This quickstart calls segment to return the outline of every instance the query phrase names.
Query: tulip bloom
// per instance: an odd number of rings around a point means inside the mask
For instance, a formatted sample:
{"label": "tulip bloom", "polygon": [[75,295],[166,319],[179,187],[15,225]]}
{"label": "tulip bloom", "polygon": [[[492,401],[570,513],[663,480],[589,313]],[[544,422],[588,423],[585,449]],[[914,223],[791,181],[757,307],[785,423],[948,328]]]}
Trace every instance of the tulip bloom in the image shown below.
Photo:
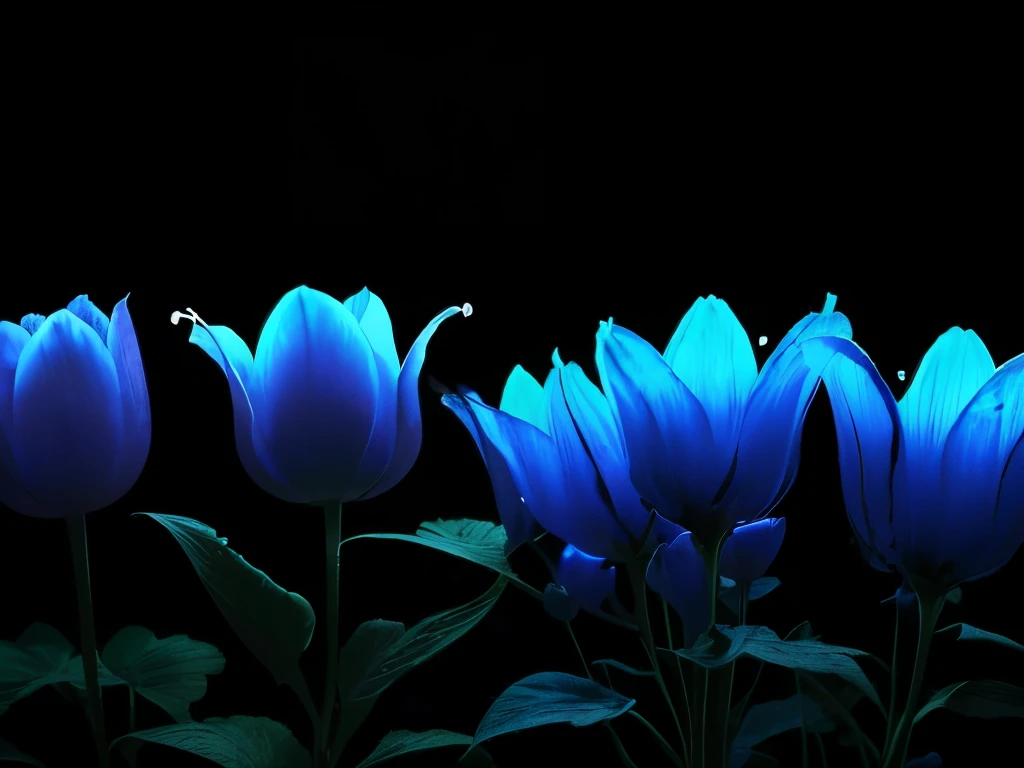
{"label": "tulip bloom", "polygon": [[605,559],[587,555],[570,544],[565,547],[559,560],[557,577],[560,584],[571,598],[589,613],[601,614],[603,602],[614,592],[616,579],[614,566],[604,567]]}
{"label": "tulip bloom", "polygon": [[831,400],[837,434],[842,486],[847,514],[867,560],[879,571],[897,570],[912,587],[941,595],[961,582],[974,580],[1000,569],[1024,542],[1024,355],[1019,355],[997,369],[984,343],[974,332],[954,327],[938,338],[922,360],[910,385],[898,403],[867,354],[850,340],[820,339],[804,345],[808,355],[832,356],[822,376]]}
{"label": "tulip bloom", "polygon": [[151,418],[147,387],[136,335],[125,298],[115,306],[110,319],[83,295],[50,316],[26,315],[19,325],[0,321],[0,502],[24,515],[48,518],[71,518],[108,506],[128,492],[139,477],[147,458],[151,436]]}
{"label": "tulip bloom", "polygon": [[681,321],[663,355],[634,332],[603,322],[597,336],[597,365],[602,385],[623,438],[631,481],[642,498],[664,516],[692,531],[702,548],[712,548],[741,521],[754,521],[765,515],[784,497],[796,476],[804,417],[819,383],[821,369],[802,355],[796,342],[819,336],[851,337],[852,332],[846,316],[833,312],[835,297],[829,294],[824,311],[807,315],[791,329],[758,372],[753,349],[745,331],[727,304],[714,296],[698,299]]}
{"label": "tulip bloom", "polygon": [[317,504],[372,498],[392,488],[410,471],[418,455],[423,435],[417,382],[430,338],[445,319],[473,311],[469,304],[443,310],[420,333],[400,367],[390,317],[382,301],[365,288],[342,303],[324,293],[303,286],[286,293],[273,310],[260,335],[254,358],[245,342],[227,326],[208,326],[193,312],[172,314],[174,324],[184,315],[195,323],[189,340],[205,351],[221,368],[228,380],[232,401],[237,452],[247,473],[263,490],[286,501]]}

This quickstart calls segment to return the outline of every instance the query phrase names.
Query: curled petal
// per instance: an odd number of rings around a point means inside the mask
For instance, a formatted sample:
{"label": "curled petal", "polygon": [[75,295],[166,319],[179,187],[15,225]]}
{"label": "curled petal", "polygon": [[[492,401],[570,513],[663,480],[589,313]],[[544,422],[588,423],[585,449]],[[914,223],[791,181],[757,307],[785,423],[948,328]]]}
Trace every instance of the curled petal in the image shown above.
{"label": "curled petal", "polygon": [[49,317],[27,343],[21,353],[14,382],[12,447],[19,476],[26,490],[44,506],[48,517],[67,517],[101,509],[119,498],[113,482],[123,426],[123,413],[116,368],[103,342],[93,329],[68,310],[60,310]]}
{"label": "curled petal", "polygon": [[248,387],[254,418],[265,440],[255,446],[262,463],[293,488],[315,501],[351,501],[364,491],[358,469],[373,431],[378,399],[378,372],[371,347],[352,313],[338,301],[324,293],[303,286],[287,293],[272,311],[261,334]]}
{"label": "curled petal", "polygon": [[689,645],[697,637],[708,629],[710,624],[710,579],[703,558],[696,548],[691,532],[687,531],[680,535],[670,544],[659,547],[651,561],[647,573],[647,584],[669,603],[679,615],[683,622]]}
{"label": "curled petal", "polygon": [[601,613],[603,601],[615,590],[615,566],[604,568],[605,559],[588,555],[570,544],[564,548],[558,566],[558,579],[569,595],[578,602],[581,607],[592,613]]}
{"label": "curled petal", "polygon": [[785,518],[766,518],[755,522],[738,526],[726,540],[721,551],[719,568],[721,575],[738,582],[751,582],[764,576],[780,550],[784,537],[786,526]]}
{"label": "curled petal", "polygon": [[516,365],[506,382],[500,404],[499,409],[544,431],[548,430],[548,417],[544,387],[520,365]]}
{"label": "curled petal", "polygon": [[151,440],[151,415],[147,384],[136,334],[128,309],[127,296],[115,306],[110,319],[106,339],[107,348],[113,360],[119,384],[123,413],[123,433],[121,447],[118,455],[114,491],[120,496],[126,493],[135,484],[146,462]]}
{"label": "curled petal", "polygon": [[6,321],[0,321],[0,503],[23,514],[33,516],[46,516],[44,508],[25,489],[20,479],[14,457],[12,443],[14,435],[13,426],[14,384],[18,360],[31,337],[29,331],[23,327]]}

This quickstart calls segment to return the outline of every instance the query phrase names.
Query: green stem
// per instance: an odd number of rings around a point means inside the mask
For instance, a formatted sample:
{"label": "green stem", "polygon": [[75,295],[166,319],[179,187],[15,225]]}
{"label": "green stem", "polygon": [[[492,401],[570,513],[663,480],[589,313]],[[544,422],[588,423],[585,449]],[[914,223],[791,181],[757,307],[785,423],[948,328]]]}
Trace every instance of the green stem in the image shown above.
{"label": "green stem", "polygon": [[801,764],[802,768],[807,768],[809,759],[808,748],[807,730],[804,715],[802,701],[802,689],[799,671],[795,671],[794,674],[795,683],[798,705],[801,711],[800,719],[801,745]]}
{"label": "green stem", "polygon": [[98,677],[97,647],[95,633],[85,516],[81,514],[67,518],[77,592],[80,625],[82,660],[90,717],[100,768],[109,768],[110,762],[105,732],[105,723],[101,693]]}
{"label": "green stem", "polygon": [[[676,654],[674,663],[676,669],[682,695],[684,708],[688,723],[690,743],[693,743],[693,728],[686,677],[683,671],[682,661],[680,657]],[[671,624],[671,619],[668,602],[663,597],[661,601],[666,628],[667,642],[670,649],[674,646]],[[684,751],[684,758],[689,761],[689,757]]]}
{"label": "green stem", "polygon": [[330,738],[337,683],[337,671],[339,656],[340,553],[342,518],[342,503],[325,504],[326,539],[327,609],[327,674],[321,718],[321,737],[318,751],[326,754]]}
{"label": "green stem", "polygon": [[641,715],[632,708],[627,714],[640,722],[654,737],[663,751],[673,762],[677,766],[683,766],[683,761],[667,741],[653,725]]}
{"label": "green stem", "polygon": [[626,750],[619,737],[612,727],[610,722],[605,721],[605,726],[612,738],[618,754],[623,764],[628,768],[637,768],[636,764],[632,760]]}
{"label": "green stem", "polygon": [[[696,768],[721,768],[724,762],[721,745],[725,742],[725,737],[715,738],[709,733],[709,697],[713,688],[717,694],[719,686],[711,686],[714,677],[708,669],[700,668],[698,676],[701,680],[701,706],[698,733],[697,759],[693,761]],[[719,565],[720,553],[725,541],[724,535],[714,546],[701,550],[709,580],[710,603],[709,630],[716,626],[719,582]],[[712,709],[716,702],[711,701]]]}
{"label": "green stem", "polygon": [[896,620],[895,624],[892,656],[890,674],[890,700],[887,715],[887,724],[886,735],[882,754],[886,755],[891,744],[897,719],[896,715],[897,697],[897,667],[900,629],[900,616],[901,610],[897,600]]}
{"label": "green stem", "polygon": [[134,686],[129,686],[129,733],[136,731],[136,694]]}
{"label": "green stem", "polygon": [[818,749],[822,768],[828,768],[828,761],[823,739],[819,733],[813,733]]}
{"label": "green stem", "polygon": [[918,636],[913,669],[907,703],[894,732],[892,740],[883,763],[883,768],[901,768],[905,765],[907,752],[917,710],[918,700],[923,683],[924,673],[936,622],[943,603],[942,597],[936,599],[918,593]]}
{"label": "green stem", "polygon": [[594,679],[577,640],[574,632],[569,622],[564,622],[564,624],[572,641],[587,677],[591,680]]}

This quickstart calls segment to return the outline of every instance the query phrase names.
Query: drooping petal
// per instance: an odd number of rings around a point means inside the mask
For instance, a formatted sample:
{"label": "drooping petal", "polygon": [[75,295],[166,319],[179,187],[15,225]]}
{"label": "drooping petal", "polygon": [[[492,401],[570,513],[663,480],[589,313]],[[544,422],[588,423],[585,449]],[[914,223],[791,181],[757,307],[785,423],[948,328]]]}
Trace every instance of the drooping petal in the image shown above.
{"label": "drooping petal", "polygon": [[563,549],[558,566],[558,580],[569,595],[583,608],[592,613],[601,613],[603,601],[615,590],[615,567],[602,568],[605,559],[588,555],[570,544]]}
{"label": "drooping petal", "polygon": [[780,550],[784,537],[786,526],[785,518],[766,518],[755,522],[737,526],[724,543],[720,556],[719,570],[722,575],[737,582],[751,582],[764,576]]}
{"label": "drooping petal", "polygon": [[394,454],[397,435],[397,391],[400,366],[394,340],[392,324],[388,311],[381,299],[364,287],[361,291],[345,300],[343,304],[353,314],[371,347],[377,368],[379,391],[373,432],[357,472],[363,479],[360,484],[367,489],[371,488],[386,470]]}
{"label": "drooping petal", "polygon": [[13,403],[13,452],[19,475],[26,490],[42,504],[50,517],[68,517],[104,508],[118,499],[113,483],[116,459],[122,436],[123,414],[115,365],[102,340],[91,327],[67,310],[59,310],[48,318],[23,348],[15,377]]}
{"label": "drooping petal", "polygon": [[685,522],[688,510],[706,510],[724,479],[715,475],[714,438],[709,420],[699,400],[673,372],[657,350],[640,337],[624,328],[603,322],[597,336],[596,362],[602,385],[622,436],[633,484],[642,497],[655,506],[661,514],[671,520]]}
{"label": "drooping petal", "polygon": [[664,358],[674,373],[700,401],[708,417],[715,440],[718,465],[715,472],[724,478],[732,464],[746,402],[758,374],[755,356],[746,332],[727,303],[712,295],[697,300],[682,319],[666,349]]}
{"label": "drooping petal", "polygon": [[111,316],[106,337],[106,344],[113,360],[119,384],[123,414],[123,431],[121,447],[118,455],[114,489],[120,496],[128,492],[138,479],[147,459],[151,438],[151,415],[147,384],[140,351],[133,323],[128,310],[126,297],[115,306]]}
{"label": "drooping petal", "polygon": [[253,365],[252,355],[247,345],[233,330],[226,326],[206,326],[196,323],[193,328],[189,340],[209,355],[219,365],[227,380],[231,398],[236,449],[242,466],[253,481],[264,491],[285,501],[300,503],[314,501],[299,491],[291,488],[272,474],[272,468],[263,465],[254,446],[263,440],[253,418],[251,405],[246,388],[251,377]]}
{"label": "drooping petal", "polygon": [[351,501],[364,491],[358,469],[374,428],[378,397],[378,376],[372,348],[351,312],[338,301],[324,293],[302,286],[287,293],[274,308],[262,331],[254,358],[253,372],[247,388],[255,421],[266,441],[255,446],[261,461],[291,487],[315,501]]}
{"label": "drooping petal", "polygon": [[479,419],[474,415],[471,403],[480,401],[476,395],[467,392],[463,395],[445,394],[440,401],[455,414],[471,434],[484,461],[493,489],[500,519],[505,529],[507,540],[506,554],[537,534],[537,525],[525,503],[512,475],[502,452],[493,445],[490,434],[482,429],[481,422],[490,427],[495,437],[501,438],[501,431],[493,417],[485,411]]}
{"label": "drooping petal", "polygon": [[826,357],[806,359],[798,344],[817,337],[851,338],[852,332],[848,319],[840,313],[828,311],[821,314],[813,313],[798,324],[783,340],[766,363],[750,393],[736,451],[734,471],[720,507],[726,526],[742,520],[754,520],[775,506],[794,479],[799,460],[799,448],[805,416],[819,384]]}
{"label": "drooping petal", "polygon": [[506,382],[500,403],[499,409],[544,431],[549,429],[546,397],[542,385],[520,365],[516,365]]}
{"label": "drooping petal", "polygon": [[0,503],[23,514],[33,516],[44,516],[45,511],[22,485],[14,458],[12,443],[14,438],[13,423],[14,384],[17,365],[22,352],[30,339],[30,333],[24,327],[5,321],[0,321]]}
{"label": "drooping petal", "polygon": [[708,629],[710,624],[710,579],[703,558],[695,547],[691,532],[685,531],[670,544],[659,547],[651,561],[647,573],[647,584],[671,605],[682,619],[689,645],[697,637]]}
{"label": "drooping petal", "polygon": [[389,490],[404,478],[414,465],[422,443],[422,424],[419,394],[419,376],[425,360],[427,345],[436,331],[445,320],[460,313],[467,317],[473,310],[468,303],[460,307],[449,307],[434,317],[421,332],[414,342],[402,365],[398,381],[397,395],[396,444],[390,464],[374,486],[359,498],[366,499],[372,498]]}

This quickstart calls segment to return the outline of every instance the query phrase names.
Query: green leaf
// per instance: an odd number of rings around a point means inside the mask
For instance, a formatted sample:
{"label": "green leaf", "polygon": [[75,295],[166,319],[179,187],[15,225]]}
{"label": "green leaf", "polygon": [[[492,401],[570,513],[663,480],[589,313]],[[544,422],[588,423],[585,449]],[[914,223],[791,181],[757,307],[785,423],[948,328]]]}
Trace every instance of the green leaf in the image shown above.
{"label": "green leaf", "polygon": [[38,760],[18,750],[15,746],[1,738],[0,739],[0,762],[7,762],[24,764],[34,766],[37,768],[45,768],[44,764]]}
{"label": "green leaf", "polygon": [[46,624],[36,623],[29,626],[14,642],[0,640],[0,713],[16,701],[27,696],[48,685],[69,682],[71,672],[68,666],[76,653],[74,646],[57,630]]}
{"label": "green leaf", "polygon": [[919,710],[914,720],[915,724],[932,711],[943,708],[962,715],[984,719],[992,719],[1008,717],[1024,717],[1024,689],[1003,682],[983,680],[962,682],[948,686],[936,692]]}
{"label": "green leaf", "polygon": [[471,748],[489,739],[516,731],[557,723],[568,723],[577,727],[584,727],[615,718],[627,712],[635,703],[635,699],[629,699],[591,680],[556,672],[543,672],[526,677],[505,690],[493,703],[478,726]]}
{"label": "green leaf", "polygon": [[631,667],[613,659],[603,659],[592,662],[593,665],[606,666],[616,669],[630,675],[635,676],[653,677],[656,673],[654,671],[640,670]]}
{"label": "green leaf", "polygon": [[340,650],[338,684],[341,703],[340,724],[331,747],[331,756],[340,754],[355,731],[362,723],[383,691],[404,674],[426,661],[472,629],[494,607],[508,580],[500,576],[486,593],[464,605],[430,616],[407,630],[402,623],[382,620],[363,622]]}
{"label": "green leaf", "polygon": [[957,632],[957,640],[965,641],[981,641],[996,644],[1012,650],[1024,651],[1024,645],[996,633],[989,632],[964,623],[957,623],[936,631],[936,635],[946,632]]}
{"label": "green leaf", "polygon": [[858,722],[850,712],[865,696],[859,688],[837,678],[827,676],[817,677],[813,675],[796,672],[799,682],[801,692],[813,700],[836,725],[838,742],[844,746],[860,746],[877,760],[881,759],[877,748],[862,730]]}
{"label": "green leaf", "polygon": [[377,765],[393,758],[410,753],[450,746],[467,746],[473,742],[472,737],[444,730],[435,729],[424,732],[394,731],[387,734],[379,743],[372,753],[358,764],[357,768],[366,768]]}
{"label": "green leaf", "polygon": [[174,537],[188,556],[201,580],[230,626],[255,656],[271,673],[279,685],[290,683],[299,673],[298,660],[309,644],[315,625],[315,615],[311,606],[302,596],[285,590],[227,546],[227,538],[217,537],[215,530],[198,521],[185,517],[151,513],[135,513],[147,516],[164,526]]}
{"label": "green leaf", "polygon": [[194,640],[184,635],[176,635],[160,640],[149,630],[138,626],[130,626],[122,629],[107,643],[100,657],[108,670],[142,696],[163,709],[177,722],[190,722],[189,705],[205,696],[207,686],[207,675],[218,674],[224,670],[225,659],[219,650],[210,644]]}
{"label": "green leaf", "polygon": [[770,701],[751,706],[748,711],[733,742],[733,749],[750,749],[772,737],[804,725],[809,733],[827,733],[835,730],[835,724],[815,702],[808,696],[797,694],[785,699]]}
{"label": "green leaf", "polygon": [[670,652],[706,668],[713,669],[724,666],[744,656],[791,669],[821,674],[835,674],[855,686],[881,709],[885,710],[876,691],[853,657],[871,657],[865,652],[851,648],[829,645],[813,639],[783,640],[767,627],[753,626],[730,627],[719,625],[696,643],[692,649],[681,649]]}
{"label": "green leaf", "polygon": [[307,768],[312,765],[311,755],[283,724],[261,717],[235,716],[228,718],[210,718],[205,721],[178,724],[134,732],[117,739],[110,746],[122,748],[133,742],[159,744],[205,758],[224,768]]}
{"label": "green leaf", "polygon": [[[748,601],[753,601],[761,598],[780,586],[781,582],[776,577],[765,577],[754,580],[749,586]],[[719,590],[719,600],[725,604],[734,615],[738,615],[739,609],[739,586]]]}

